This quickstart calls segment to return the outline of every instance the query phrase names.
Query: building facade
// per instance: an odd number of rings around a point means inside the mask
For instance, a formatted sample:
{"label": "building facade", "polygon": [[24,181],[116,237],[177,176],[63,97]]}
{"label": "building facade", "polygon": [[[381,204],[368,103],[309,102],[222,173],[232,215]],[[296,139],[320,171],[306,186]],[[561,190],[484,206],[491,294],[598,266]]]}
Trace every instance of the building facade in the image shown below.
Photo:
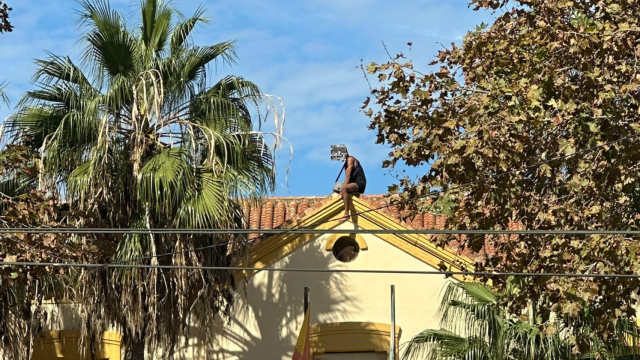
{"label": "building facade", "polygon": [[[213,344],[207,343],[195,335],[182,343],[175,359],[223,359],[227,360],[264,359],[291,359],[304,314],[304,287],[310,288],[311,338],[312,358],[324,360],[375,360],[388,358],[392,336],[398,346],[426,328],[438,328],[437,310],[440,303],[440,293],[449,280],[444,275],[390,274],[384,271],[436,271],[445,267],[451,271],[473,270],[473,262],[453,249],[436,247],[426,235],[408,234],[360,234],[354,231],[380,229],[399,230],[443,227],[444,218],[430,214],[417,216],[409,221],[402,221],[394,209],[378,210],[382,197],[353,198],[353,211],[360,214],[344,222],[338,221],[343,212],[342,199],[335,195],[325,198],[304,198],[270,199],[260,206],[245,206],[249,226],[254,229],[280,228],[287,229],[301,228],[325,230],[337,229],[354,230],[351,234],[294,234],[285,232],[264,238],[252,248],[245,266],[264,270],[237,272],[237,301],[230,322],[213,324],[218,335]],[[77,334],[70,323],[62,321],[48,332],[34,355],[34,360],[49,359],[81,359],[77,353]],[[120,360],[120,336],[114,331],[105,333],[100,341],[100,359]],[[395,285],[396,299],[396,328],[391,328],[390,286]],[[374,273],[345,272],[341,270],[366,270]],[[316,270],[312,272],[291,271],[300,269]],[[68,315],[73,312],[73,304],[69,304]]]}

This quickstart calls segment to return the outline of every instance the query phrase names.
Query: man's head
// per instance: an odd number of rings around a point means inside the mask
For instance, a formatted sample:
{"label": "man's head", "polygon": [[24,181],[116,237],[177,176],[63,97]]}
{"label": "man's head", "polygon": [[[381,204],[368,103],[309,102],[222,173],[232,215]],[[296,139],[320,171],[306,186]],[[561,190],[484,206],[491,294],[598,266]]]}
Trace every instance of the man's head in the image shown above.
{"label": "man's head", "polygon": [[348,157],[348,151],[346,145],[342,144],[340,145],[331,145],[331,160],[336,161],[346,161]]}

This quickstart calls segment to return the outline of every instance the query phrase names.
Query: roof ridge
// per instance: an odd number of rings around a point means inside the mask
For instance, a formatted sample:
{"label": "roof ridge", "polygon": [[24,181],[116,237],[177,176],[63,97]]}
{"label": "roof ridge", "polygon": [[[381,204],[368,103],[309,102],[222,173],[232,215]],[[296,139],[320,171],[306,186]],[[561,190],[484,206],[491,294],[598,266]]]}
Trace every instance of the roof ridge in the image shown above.
{"label": "roof ridge", "polygon": [[331,197],[331,195],[326,195],[322,196],[280,196],[266,197],[265,200],[288,200],[307,199],[323,199],[329,197]]}
{"label": "roof ridge", "polygon": [[[324,195],[302,196],[275,196],[263,198],[266,200],[287,200],[310,199],[323,199],[328,198],[333,196],[333,194],[328,194],[330,195]],[[375,194],[367,195],[363,194],[364,197],[370,198],[375,197],[373,198],[382,197],[386,197],[389,195],[387,194]]]}
{"label": "roof ridge", "polygon": [[[327,196],[272,197],[259,199],[255,202],[243,202],[243,211],[247,227],[253,229],[264,229],[285,228],[325,205],[339,196],[335,193]],[[428,212],[410,214],[406,211],[399,211],[399,207],[390,203],[390,198],[384,194],[378,195],[363,195],[358,198],[376,211],[387,214],[397,222],[414,229],[433,229],[444,228],[445,215]],[[257,238],[257,233],[252,235]]]}
{"label": "roof ridge", "polygon": [[[243,208],[246,224],[249,229],[286,229],[336,199],[341,200],[337,194],[333,194],[326,196],[275,197],[265,198],[257,203],[244,203]],[[356,200],[366,204],[371,209],[365,212],[375,211],[388,216],[390,220],[409,229],[424,230],[434,229],[441,230],[445,228],[447,218],[445,214],[428,211],[416,213],[401,211],[398,206],[390,203],[389,197],[382,195],[363,195]],[[458,254],[466,256],[471,259],[479,259],[494,251],[490,239],[485,239],[485,244],[482,251],[475,253],[469,248],[463,245],[467,235],[460,235],[447,245]],[[260,242],[261,234],[255,233],[248,238],[256,243]]]}

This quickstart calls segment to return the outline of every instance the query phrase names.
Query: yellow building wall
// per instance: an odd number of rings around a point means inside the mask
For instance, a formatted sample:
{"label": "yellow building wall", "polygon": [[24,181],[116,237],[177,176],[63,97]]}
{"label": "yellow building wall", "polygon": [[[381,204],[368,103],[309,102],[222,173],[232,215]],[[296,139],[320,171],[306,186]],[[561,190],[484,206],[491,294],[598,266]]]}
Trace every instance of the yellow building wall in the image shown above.
{"label": "yellow building wall", "polygon": [[[291,359],[292,354],[303,318],[303,288],[310,287],[312,337],[315,360],[362,359],[380,359],[386,357],[390,335],[390,285],[396,285],[396,340],[400,344],[427,328],[438,328],[437,310],[440,303],[440,294],[448,280],[442,275],[411,275],[389,274],[277,272],[261,271],[244,280],[239,280],[234,315],[229,324],[221,322],[203,325],[214,327],[219,336],[211,343],[197,336],[199,330],[194,326],[188,341],[183,338],[175,356],[175,360],[209,359],[218,360]],[[405,242],[404,251],[375,235],[363,234],[357,241],[366,244],[366,250],[361,250],[356,259],[348,264],[335,259],[331,250],[331,242],[336,236],[328,234],[319,236],[268,267],[274,268],[305,269],[334,269],[431,271],[435,268],[411,255]],[[56,340],[52,331],[33,360],[64,359],[80,360],[75,335],[64,332],[60,340]],[[116,333],[106,334],[103,358],[120,360],[120,344]],[[67,329],[76,325],[72,315],[76,310],[72,307],[60,309],[61,317],[50,330]],[[348,221],[337,228],[353,229],[354,225]],[[326,323],[339,332],[327,331]],[[424,252],[417,250],[414,255],[424,257]],[[350,357],[340,353],[351,352]],[[324,346],[333,340],[331,347]],[[159,355],[148,359],[160,359]]]}
{"label": "yellow building wall", "polygon": [[[56,359],[75,360],[86,360],[91,359],[90,353],[82,355],[80,351],[81,345],[79,341],[80,337],[80,307],[77,303],[63,301],[57,304],[51,301],[45,301],[42,306],[43,310],[47,312],[47,320],[43,325],[43,331],[42,336],[37,338],[34,344],[32,360],[52,360]],[[121,360],[122,338],[116,328],[110,326],[94,344],[95,360]]]}
{"label": "yellow building wall", "polygon": [[[178,359],[290,359],[303,318],[303,290],[304,286],[310,287],[311,324],[319,324],[349,322],[363,322],[386,325],[390,324],[390,285],[396,285],[396,325],[401,329],[399,343],[404,342],[425,329],[438,327],[437,311],[441,292],[448,280],[442,275],[421,275],[333,273],[268,272],[264,271],[251,276],[246,283],[239,282],[238,297],[235,313],[230,326],[216,325],[224,335],[217,340],[213,351],[204,351],[196,345],[187,347]],[[368,249],[360,252],[357,258],[349,263],[338,262],[326,247],[331,235],[324,235],[299,248],[286,257],[272,264],[272,268],[400,270],[435,270],[432,267],[374,235],[364,233],[361,240],[365,241]],[[318,353],[316,359],[338,359],[342,355],[322,356]],[[377,359],[376,354],[358,354],[362,359]],[[344,223],[339,228],[352,229],[354,224]],[[355,341],[354,348],[344,350],[361,351]]]}
{"label": "yellow building wall", "polygon": [[[43,334],[43,337],[37,340],[34,345],[33,360],[54,360],[58,359],[73,360],[84,360],[91,359],[91,355],[82,356],[79,351],[79,332],[72,330],[63,330],[61,331],[48,331]],[[105,332],[96,345],[96,360],[121,360],[121,335],[113,332]]]}

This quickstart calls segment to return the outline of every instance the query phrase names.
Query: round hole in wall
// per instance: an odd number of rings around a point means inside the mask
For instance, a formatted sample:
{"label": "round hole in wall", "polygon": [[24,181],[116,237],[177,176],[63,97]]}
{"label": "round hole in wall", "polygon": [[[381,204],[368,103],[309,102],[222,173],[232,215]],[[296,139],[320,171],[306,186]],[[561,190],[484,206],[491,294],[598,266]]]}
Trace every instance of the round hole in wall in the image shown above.
{"label": "round hole in wall", "polygon": [[352,238],[347,236],[343,236],[336,240],[333,246],[333,254],[336,259],[341,262],[349,262],[353,261],[357,257],[360,250],[358,243]]}

